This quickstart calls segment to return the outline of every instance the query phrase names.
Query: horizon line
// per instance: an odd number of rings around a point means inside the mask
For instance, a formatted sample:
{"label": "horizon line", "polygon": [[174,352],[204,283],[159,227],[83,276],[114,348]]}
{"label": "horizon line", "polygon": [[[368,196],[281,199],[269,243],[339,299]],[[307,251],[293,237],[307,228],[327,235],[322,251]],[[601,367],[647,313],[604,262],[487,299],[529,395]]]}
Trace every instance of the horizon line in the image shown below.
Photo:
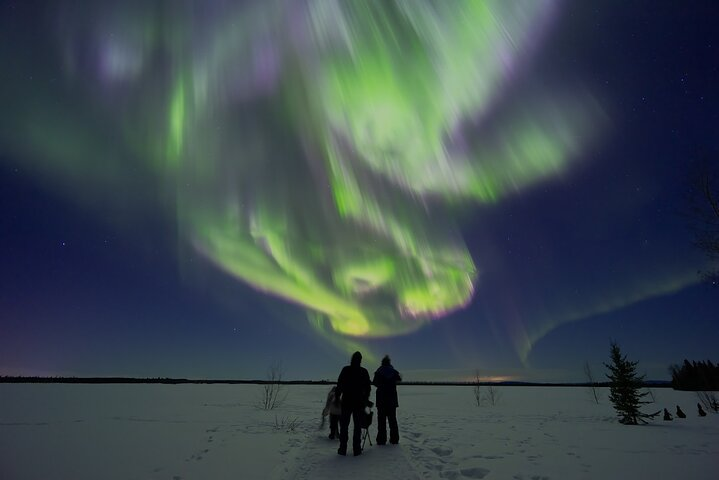
{"label": "horizon line", "polygon": [[[0,383],[63,383],[86,384],[268,384],[291,385],[332,385],[338,382],[325,379],[319,380],[311,380],[307,379],[299,380],[237,379],[196,379],[165,377],[135,377],[113,376],[39,376],[1,375]],[[407,380],[397,385],[420,386],[536,386],[579,387],[609,387],[612,382],[552,382],[530,381],[442,381],[420,380]],[[646,380],[641,385],[657,387],[671,387],[671,380]]]}

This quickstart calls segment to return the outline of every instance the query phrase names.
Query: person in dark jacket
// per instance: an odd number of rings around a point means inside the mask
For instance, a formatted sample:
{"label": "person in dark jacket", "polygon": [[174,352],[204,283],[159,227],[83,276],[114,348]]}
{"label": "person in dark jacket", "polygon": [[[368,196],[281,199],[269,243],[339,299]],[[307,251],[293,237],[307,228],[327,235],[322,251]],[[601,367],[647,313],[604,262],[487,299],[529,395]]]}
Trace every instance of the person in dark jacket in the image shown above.
{"label": "person in dark jacket", "polygon": [[399,407],[396,386],[402,380],[400,374],[391,364],[391,358],[386,354],[380,367],[376,371],[373,378],[373,384],[376,388],[376,403],[378,415],[378,433],[376,439],[376,444],[381,445],[386,444],[387,438],[386,423],[389,422],[390,434],[390,444],[398,444],[399,438],[396,410]]}
{"label": "person in dark jacket", "polygon": [[368,371],[361,366],[362,354],[357,351],[352,355],[350,365],[344,367],[339,376],[335,393],[336,397],[341,399],[340,434],[340,446],[337,454],[346,455],[348,439],[348,430],[351,417],[353,421],[353,452],[356,457],[362,453],[361,442],[361,417],[368,402],[371,389],[371,385]]}

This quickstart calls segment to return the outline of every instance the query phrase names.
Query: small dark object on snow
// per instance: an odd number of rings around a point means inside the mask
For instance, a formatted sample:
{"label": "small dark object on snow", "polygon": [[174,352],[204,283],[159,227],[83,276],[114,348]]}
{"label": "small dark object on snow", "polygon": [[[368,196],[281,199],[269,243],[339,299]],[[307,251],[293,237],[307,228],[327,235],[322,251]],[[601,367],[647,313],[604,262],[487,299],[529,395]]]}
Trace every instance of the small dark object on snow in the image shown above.
{"label": "small dark object on snow", "polygon": [[697,403],[698,413],[700,417],[702,417],[706,416],[706,412],[703,409],[701,405],[702,404]]}
{"label": "small dark object on snow", "polygon": [[676,416],[679,418],[686,418],[686,415],[677,404],[676,411]]}
{"label": "small dark object on snow", "polygon": [[673,418],[666,408],[664,408],[664,414],[663,418],[665,421],[669,421],[673,420]]}

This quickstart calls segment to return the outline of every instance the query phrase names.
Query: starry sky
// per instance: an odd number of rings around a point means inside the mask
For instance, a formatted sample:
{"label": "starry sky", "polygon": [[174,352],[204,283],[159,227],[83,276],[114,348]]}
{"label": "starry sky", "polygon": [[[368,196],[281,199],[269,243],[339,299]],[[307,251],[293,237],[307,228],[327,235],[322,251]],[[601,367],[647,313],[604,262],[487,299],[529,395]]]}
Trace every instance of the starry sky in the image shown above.
{"label": "starry sky", "polygon": [[693,245],[685,212],[687,186],[699,160],[719,162],[719,35],[715,26],[719,8],[714,1],[573,2],[556,0],[343,2],[306,0],[217,2],[0,2],[0,350],[0,374],[214,378],[263,378],[270,364],[280,361],[288,379],[334,379],[353,351],[360,349],[370,370],[386,352],[408,380],[462,380],[480,376],[496,380],[579,381],[586,361],[600,378],[611,340],[617,342],[650,379],[668,379],[668,366],[686,359],[716,359],[718,292],[697,274],[711,265]]}

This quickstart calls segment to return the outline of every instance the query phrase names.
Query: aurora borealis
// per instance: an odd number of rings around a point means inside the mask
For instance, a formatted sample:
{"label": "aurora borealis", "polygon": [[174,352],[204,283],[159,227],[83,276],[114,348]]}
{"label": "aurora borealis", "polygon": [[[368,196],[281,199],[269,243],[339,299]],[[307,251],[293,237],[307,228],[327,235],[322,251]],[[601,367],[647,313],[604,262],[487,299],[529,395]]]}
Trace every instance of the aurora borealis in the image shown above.
{"label": "aurora borealis", "polygon": [[[593,76],[591,65],[592,40],[570,29],[583,8],[555,0],[479,1],[374,1],[290,0],[251,2],[37,2],[19,9],[9,1],[0,44],[0,58],[6,66],[0,100],[5,107],[0,126],[0,167],[11,173],[22,170],[30,182],[69,208],[86,213],[99,229],[113,231],[124,242],[142,244],[149,236],[173,266],[169,271],[182,291],[208,291],[207,310],[232,319],[233,331],[260,331],[277,321],[311,343],[333,345],[333,356],[361,347],[371,355],[388,344],[407,351],[438,329],[469,322],[480,326],[461,327],[460,344],[482,331],[480,344],[492,343],[526,367],[534,344],[563,325],[684,290],[696,283],[697,260],[691,251],[671,259],[665,245],[644,253],[627,248],[625,262],[605,249],[613,240],[601,242],[595,264],[587,261],[597,233],[583,247],[560,250],[541,215],[510,217],[523,200],[570,188],[594,176],[593,186],[578,186],[567,202],[545,195],[559,219],[553,223],[571,237],[604,218],[603,229],[625,222],[620,215],[643,211],[650,200],[628,200],[624,210],[613,202],[627,179],[612,179],[611,169],[631,171],[656,194],[666,185],[640,174],[646,159],[605,160],[607,147],[626,127],[612,88]],[[498,231],[524,230],[528,244],[547,248],[523,263],[501,253],[510,240]],[[241,312],[227,305],[244,302],[237,296],[255,301],[292,304],[290,326],[261,309]],[[564,49],[587,62],[583,68],[552,70]],[[249,335],[233,350],[254,352],[263,337]],[[601,206],[580,204],[603,189]],[[464,352],[455,366],[477,358]],[[554,295],[577,287],[579,294]]]}

